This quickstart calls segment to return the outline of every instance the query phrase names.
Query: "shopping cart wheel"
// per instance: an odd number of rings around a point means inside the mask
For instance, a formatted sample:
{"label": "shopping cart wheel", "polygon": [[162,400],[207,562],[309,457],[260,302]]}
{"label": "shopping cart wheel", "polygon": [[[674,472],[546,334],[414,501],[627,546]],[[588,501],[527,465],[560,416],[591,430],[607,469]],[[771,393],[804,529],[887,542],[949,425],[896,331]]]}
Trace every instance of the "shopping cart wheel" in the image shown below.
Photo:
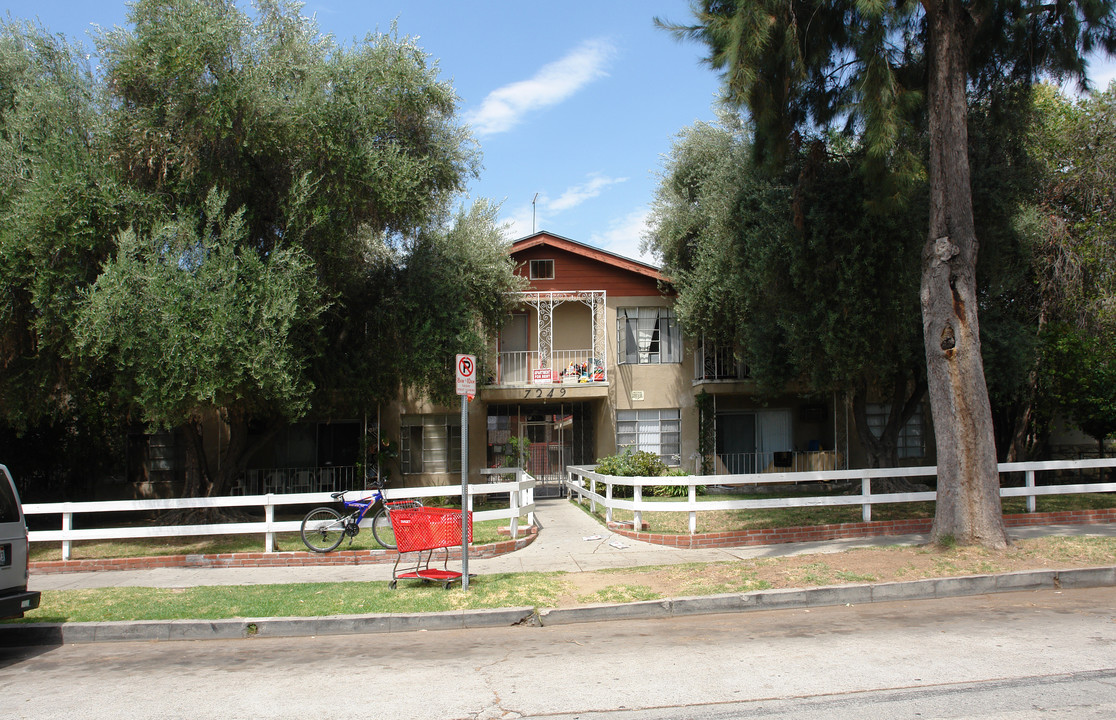
{"label": "shopping cart wheel", "polygon": [[389,589],[394,590],[397,588],[397,581],[393,580],[389,583]]}
{"label": "shopping cart wheel", "polygon": [[453,581],[446,581],[443,585],[444,590],[449,590],[451,586]]}

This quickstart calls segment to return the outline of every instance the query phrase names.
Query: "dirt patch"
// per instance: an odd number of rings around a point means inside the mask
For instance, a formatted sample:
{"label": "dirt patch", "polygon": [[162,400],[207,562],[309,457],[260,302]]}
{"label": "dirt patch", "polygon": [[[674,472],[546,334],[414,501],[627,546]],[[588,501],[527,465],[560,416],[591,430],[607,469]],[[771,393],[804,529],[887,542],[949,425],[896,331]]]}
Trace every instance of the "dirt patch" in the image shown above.
{"label": "dirt patch", "polygon": [[727,562],[571,573],[563,578],[569,585],[559,599],[559,608],[602,602],[664,598],[769,589],[886,582],[1002,573],[1040,569],[1046,570],[1116,565],[1116,538],[1047,537],[1018,541],[1003,552],[969,547],[942,548],[937,546],[864,548],[835,553],[743,560]]}

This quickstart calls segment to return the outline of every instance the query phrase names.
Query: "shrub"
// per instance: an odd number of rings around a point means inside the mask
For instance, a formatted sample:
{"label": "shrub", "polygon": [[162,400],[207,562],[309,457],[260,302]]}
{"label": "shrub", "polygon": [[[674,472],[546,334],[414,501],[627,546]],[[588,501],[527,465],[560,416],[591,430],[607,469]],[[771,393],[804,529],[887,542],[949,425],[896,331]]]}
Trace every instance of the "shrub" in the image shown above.
{"label": "shrub", "polygon": [[[679,468],[670,468],[656,455],[648,451],[634,450],[628,446],[621,453],[598,459],[596,473],[621,477],[643,477],[688,476],[686,472]],[[685,497],[688,493],[688,486],[653,486],[648,489],[650,495],[666,497]],[[633,494],[630,486],[613,486],[614,497],[629,497]],[[705,490],[704,486],[699,486],[697,490],[698,494],[704,494]]]}
{"label": "shrub", "polygon": [[626,477],[656,477],[666,475],[668,468],[657,455],[643,450],[633,451],[631,447],[626,447],[622,453],[602,458],[597,461],[597,472],[602,474]]}
{"label": "shrub", "polygon": [[[653,495],[661,497],[688,497],[689,485],[671,485],[669,486],[656,486],[652,488]],[[690,474],[680,468],[668,468],[662,476],[687,476]],[[706,494],[706,486],[699,485],[695,487],[697,496]]]}

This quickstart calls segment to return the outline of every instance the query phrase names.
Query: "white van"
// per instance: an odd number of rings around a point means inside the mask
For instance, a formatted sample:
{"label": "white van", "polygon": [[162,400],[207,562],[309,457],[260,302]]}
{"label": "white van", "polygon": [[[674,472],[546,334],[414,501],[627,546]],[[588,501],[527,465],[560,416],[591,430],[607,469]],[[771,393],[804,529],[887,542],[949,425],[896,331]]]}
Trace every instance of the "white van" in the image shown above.
{"label": "white van", "polygon": [[28,552],[28,532],[15,484],[6,466],[0,464],[0,619],[23,617],[24,613],[39,606],[41,593],[27,590],[29,561]]}

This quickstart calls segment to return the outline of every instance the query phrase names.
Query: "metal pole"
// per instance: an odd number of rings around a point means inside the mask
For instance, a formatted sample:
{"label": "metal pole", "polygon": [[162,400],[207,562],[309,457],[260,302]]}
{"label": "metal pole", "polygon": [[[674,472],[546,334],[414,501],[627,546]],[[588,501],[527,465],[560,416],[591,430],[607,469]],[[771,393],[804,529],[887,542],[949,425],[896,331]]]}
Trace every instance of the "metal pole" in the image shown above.
{"label": "metal pole", "polygon": [[468,457],[468,399],[467,395],[461,395],[461,488],[462,556],[462,572],[461,585],[463,590],[467,590],[469,585],[468,556],[469,536],[468,538],[469,498],[468,475],[469,462]]}

